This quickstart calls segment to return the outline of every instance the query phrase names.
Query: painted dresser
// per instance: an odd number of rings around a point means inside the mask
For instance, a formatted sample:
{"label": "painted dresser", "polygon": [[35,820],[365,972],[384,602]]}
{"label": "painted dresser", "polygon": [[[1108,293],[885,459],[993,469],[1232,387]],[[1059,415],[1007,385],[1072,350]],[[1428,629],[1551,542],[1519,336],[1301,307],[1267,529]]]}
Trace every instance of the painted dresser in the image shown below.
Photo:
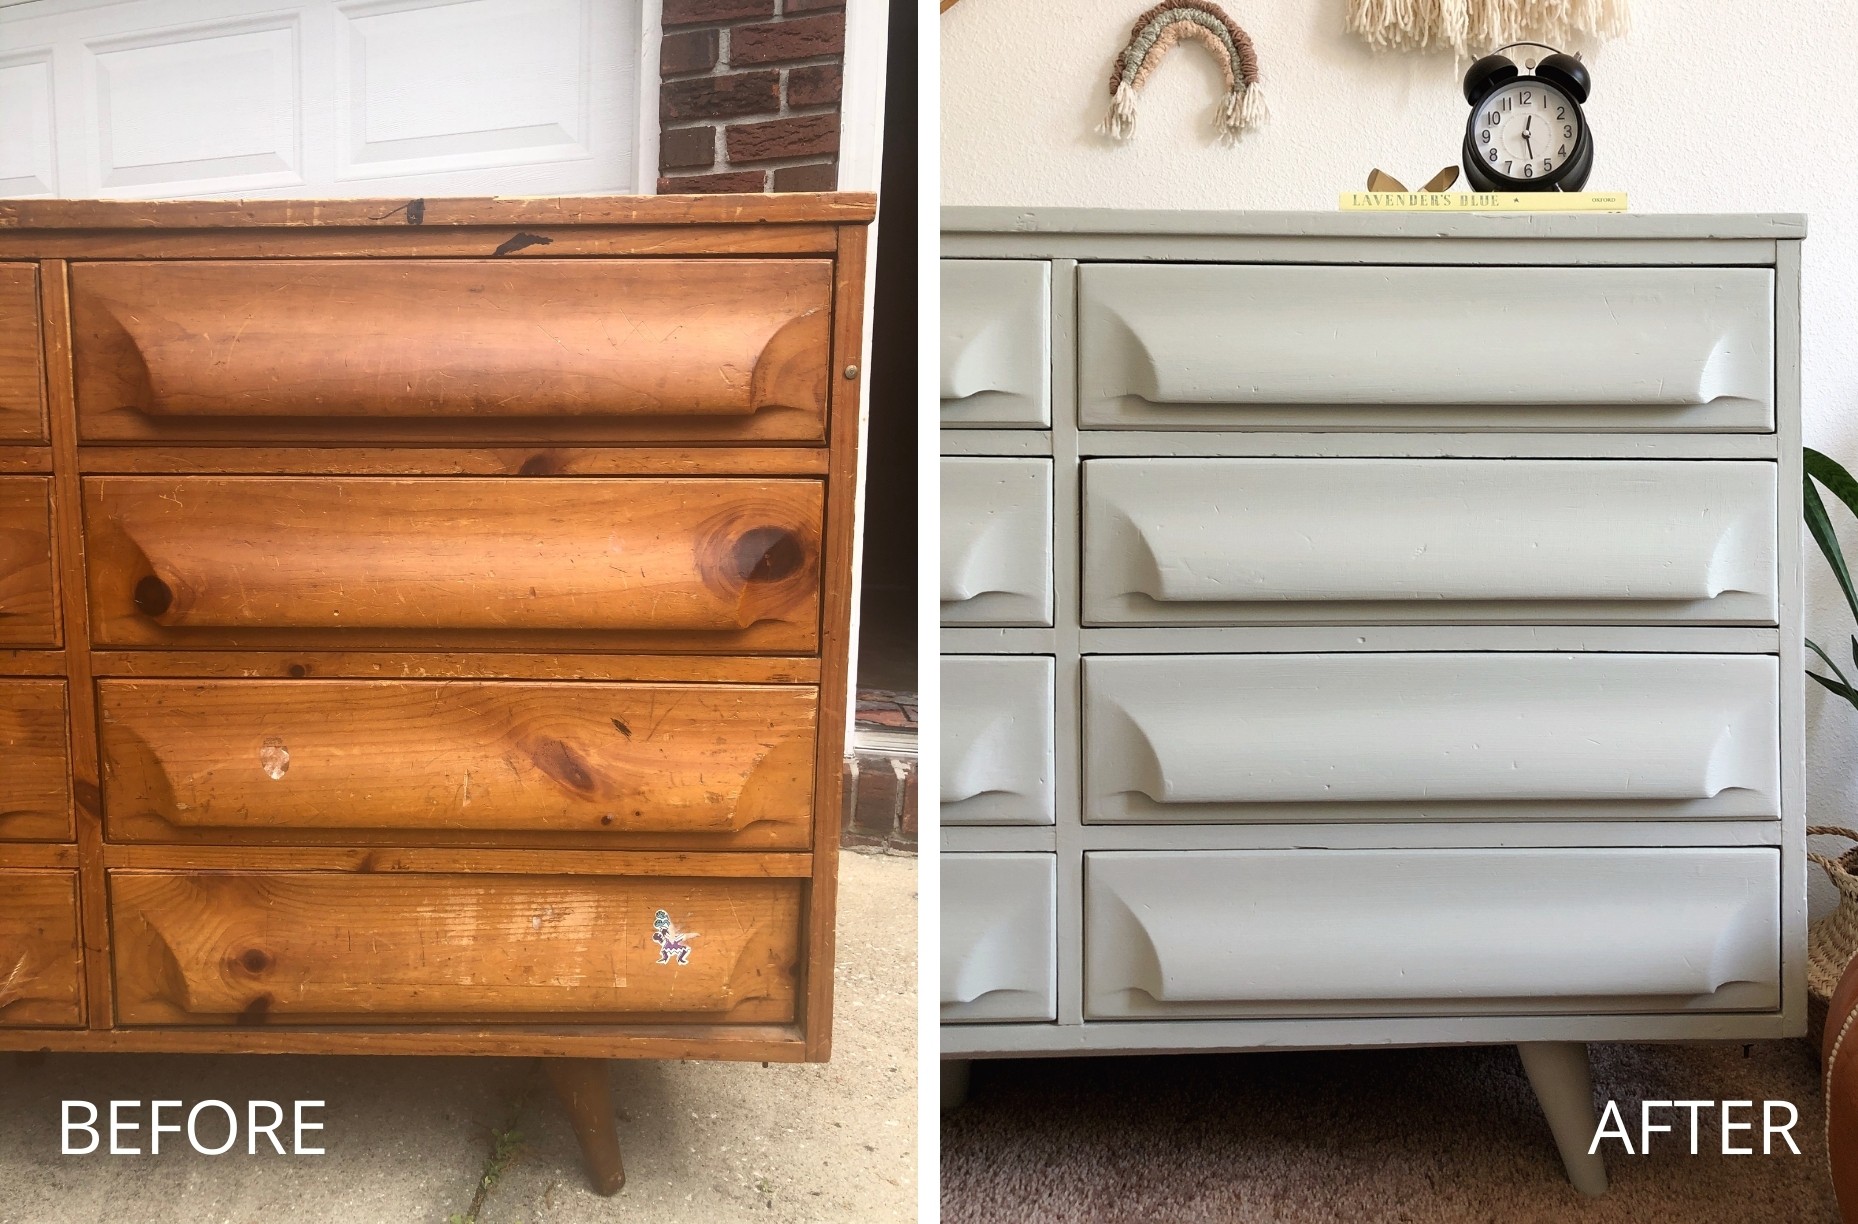
{"label": "painted dresser", "polygon": [[598,1184],[617,1190],[621,1172],[603,1058],[824,1060],[829,1054],[865,237],[870,196],[791,196],[164,203],[0,202],[0,1049],[542,1055],[573,1116]]}
{"label": "painted dresser", "polygon": [[1602,1190],[1584,1042],[1792,1036],[1804,1029],[1798,270],[1804,226],[1799,217],[1374,215],[958,209],[945,211],[942,274],[942,1043],[946,1102],[964,1094],[968,1060],[988,1056],[1516,1042],[1577,1186]]}

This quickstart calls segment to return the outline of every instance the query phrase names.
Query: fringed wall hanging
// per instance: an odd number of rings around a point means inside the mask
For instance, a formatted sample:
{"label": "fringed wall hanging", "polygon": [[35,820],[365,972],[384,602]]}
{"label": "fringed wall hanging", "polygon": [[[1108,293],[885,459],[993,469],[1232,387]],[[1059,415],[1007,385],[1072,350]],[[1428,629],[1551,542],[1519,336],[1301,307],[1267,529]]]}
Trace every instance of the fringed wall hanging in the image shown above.
{"label": "fringed wall hanging", "polygon": [[1559,44],[1585,37],[1604,38],[1624,34],[1628,24],[1627,0],[1348,0],[1348,28],[1381,49],[1423,49],[1448,47],[1461,58],[1474,50],[1527,38]]}
{"label": "fringed wall hanging", "polygon": [[1208,47],[1221,67],[1226,91],[1215,113],[1216,128],[1223,142],[1235,141],[1242,131],[1258,126],[1268,116],[1260,84],[1258,59],[1252,38],[1218,6],[1205,0],[1165,0],[1141,15],[1133,27],[1131,39],[1118,56],[1110,83],[1112,103],[1100,130],[1121,142],[1133,134],[1137,95],[1161,59],[1184,38],[1199,41]]}

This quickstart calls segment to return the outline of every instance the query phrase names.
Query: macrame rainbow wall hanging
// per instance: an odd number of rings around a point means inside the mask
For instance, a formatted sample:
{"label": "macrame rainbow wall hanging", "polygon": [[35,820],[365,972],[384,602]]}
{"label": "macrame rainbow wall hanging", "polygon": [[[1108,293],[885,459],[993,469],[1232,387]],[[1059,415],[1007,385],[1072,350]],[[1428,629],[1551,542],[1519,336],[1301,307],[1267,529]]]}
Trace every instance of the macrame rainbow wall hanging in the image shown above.
{"label": "macrame rainbow wall hanging", "polygon": [[1408,50],[1448,47],[1458,56],[1523,39],[1538,40],[1557,45],[1583,37],[1605,38],[1625,34],[1628,23],[1627,0],[1349,0],[1348,28],[1378,48]]}
{"label": "macrame rainbow wall hanging", "polygon": [[1231,142],[1243,131],[1259,124],[1268,116],[1260,84],[1257,52],[1249,35],[1218,6],[1205,0],[1165,0],[1140,16],[1133,28],[1131,39],[1118,56],[1110,83],[1112,103],[1100,130],[1121,141],[1133,135],[1137,95],[1161,59],[1179,42],[1189,38],[1206,45],[1222,68],[1226,92],[1214,115],[1221,140]]}

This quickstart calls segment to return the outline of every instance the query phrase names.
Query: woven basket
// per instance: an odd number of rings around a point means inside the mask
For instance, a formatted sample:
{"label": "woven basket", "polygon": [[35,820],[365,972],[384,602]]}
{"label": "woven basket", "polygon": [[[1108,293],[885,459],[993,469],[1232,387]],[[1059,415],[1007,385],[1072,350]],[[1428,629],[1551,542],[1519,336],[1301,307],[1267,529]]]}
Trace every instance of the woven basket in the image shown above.
{"label": "woven basket", "polygon": [[[1836,910],[1811,925],[1808,935],[1807,979],[1809,999],[1809,1036],[1817,1048],[1825,1024],[1829,1001],[1848,965],[1858,956],[1858,844],[1836,857],[1808,852],[1807,859],[1821,867],[1840,894]],[[1807,835],[1833,835],[1858,843],[1858,831],[1836,826],[1807,826]]]}

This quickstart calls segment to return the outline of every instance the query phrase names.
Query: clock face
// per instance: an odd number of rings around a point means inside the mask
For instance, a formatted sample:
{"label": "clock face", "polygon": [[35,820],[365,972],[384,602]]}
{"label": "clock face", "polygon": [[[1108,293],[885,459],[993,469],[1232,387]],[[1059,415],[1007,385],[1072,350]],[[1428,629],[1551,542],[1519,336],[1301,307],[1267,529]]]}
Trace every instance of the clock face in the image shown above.
{"label": "clock face", "polygon": [[1480,105],[1473,118],[1472,137],[1477,155],[1490,175],[1521,181],[1551,177],[1573,157],[1581,131],[1582,118],[1578,107],[1559,90],[1533,78],[1514,81],[1497,90]]}

